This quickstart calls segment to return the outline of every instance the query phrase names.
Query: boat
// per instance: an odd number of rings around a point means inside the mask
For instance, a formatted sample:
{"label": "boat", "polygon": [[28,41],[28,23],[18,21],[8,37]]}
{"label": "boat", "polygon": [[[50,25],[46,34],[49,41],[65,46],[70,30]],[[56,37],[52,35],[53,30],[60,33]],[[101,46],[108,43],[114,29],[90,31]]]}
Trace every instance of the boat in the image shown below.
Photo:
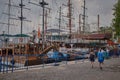
{"label": "boat", "polygon": [[47,58],[49,57],[46,56],[42,56],[47,54],[45,53],[47,53],[52,49],[57,50],[58,46],[59,45],[51,45],[44,47],[46,48],[42,50],[42,44],[33,44],[27,43],[29,44],[14,44],[10,47],[5,47],[0,49],[0,53],[2,57],[6,57],[7,55],[8,61],[9,63],[13,57],[16,63],[24,64],[24,66],[36,65],[44,63],[42,61],[43,57],[44,58],[44,62],[47,62]]}

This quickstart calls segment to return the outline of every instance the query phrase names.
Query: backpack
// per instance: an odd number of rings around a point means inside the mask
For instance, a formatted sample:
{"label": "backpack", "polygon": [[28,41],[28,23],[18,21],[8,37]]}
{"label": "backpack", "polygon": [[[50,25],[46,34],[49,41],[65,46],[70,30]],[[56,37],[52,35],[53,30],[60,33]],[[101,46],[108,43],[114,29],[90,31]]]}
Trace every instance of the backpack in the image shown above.
{"label": "backpack", "polygon": [[94,58],[95,56],[96,55],[90,54],[90,58]]}

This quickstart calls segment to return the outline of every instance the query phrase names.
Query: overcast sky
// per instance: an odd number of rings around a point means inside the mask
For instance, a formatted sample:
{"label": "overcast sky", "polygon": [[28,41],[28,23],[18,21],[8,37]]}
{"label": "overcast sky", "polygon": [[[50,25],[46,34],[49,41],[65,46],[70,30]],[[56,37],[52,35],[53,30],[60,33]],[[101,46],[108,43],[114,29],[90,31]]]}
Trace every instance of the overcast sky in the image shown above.
{"label": "overcast sky", "polygon": [[[111,21],[113,17],[112,14],[113,14],[113,10],[112,10],[114,3],[115,5],[116,0],[86,0],[86,6],[87,8],[86,13],[88,16],[87,23],[89,24],[93,23],[97,23],[97,17],[98,13],[100,16],[100,26],[108,26],[110,25],[112,21]],[[42,8],[28,3],[29,0],[24,0],[23,1],[26,6],[24,7],[27,7],[31,9],[30,11],[28,10],[23,10],[24,15],[27,19],[32,21],[31,23],[29,22],[24,22],[23,33],[27,33],[33,31],[31,30],[36,29],[37,31],[38,26],[43,27],[41,26],[42,25],[38,25],[42,23],[42,17],[38,16],[41,14],[42,14]],[[48,26],[53,26],[52,27],[53,28],[59,28],[54,25],[58,25],[58,21],[54,18],[57,18],[58,16],[59,7],[62,6],[62,9],[63,15],[67,15],[67,11],[68,12],[66,7],[61,4],[67,4],[68,0],[44,0],[50,4],[47,6],[51,8],[51,12],[50,10],[49,15],[51,18],[48,19]],[[78,15],[81,13],[83,13],[82,10],[81,6],[83,5],[83,0],[71,0],[73,4],[74,9],[73,10],[73,15],[74,13],[73,17],[75,17],[75,21],[74,19],[73,24],[75,24],[75,28],[77,28],[78,24],[77,21],[78,23]],[[7,1],[9,0],[0,0],[0,22],[4,22],[7,23],[7,19],[8,17],[4,14],[1,13],[6,12],[8,11],[8,6],[4,4],[9,2]],[[11,19],[11,24],[15,24],[18,26],[10,26],[10,32],[11,34],[20,33],[20,21],[12,20]],[[11,10],[11,14],[13,14],[16,16],[12,16],[10,17],[18,18],[20,15],[20,9],[18,8],[12,7]],[[0,33],[1,35],[2,31],[6,31],[7,34],[7,25],[0,24]],[[20,1],[21,0],[11,0],[12,4],[17,5],[19,5]],[[63,23],[62,21],[62,26],[66,26],[65,24],[67,23],[67,19],[64,18]],[[39,0],[30,0],[32,2],[38,3]],[[50,27],[48,27],[50,28],[52,28]]]}

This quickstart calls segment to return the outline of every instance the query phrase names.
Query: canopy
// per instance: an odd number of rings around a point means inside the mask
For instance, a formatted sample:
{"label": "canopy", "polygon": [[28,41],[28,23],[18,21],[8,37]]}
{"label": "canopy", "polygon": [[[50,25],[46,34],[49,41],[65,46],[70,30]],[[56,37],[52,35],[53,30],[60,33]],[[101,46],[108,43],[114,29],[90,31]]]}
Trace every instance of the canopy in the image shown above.
{"label": "canopy", "polygon": [[0,36],[11,37],[13,36],[9,34],[0,34]]}
{"label": "canopy", "polygon": [[47,32],[55,33],[64,32],[63,30],[55,29],[48,29]]}
{"label": "canopy", "polygon": [[13,35],[13,37],[30,37],[30,36],[26,34],[21,34],[23,35],[19,34],[15,34],[17,35]]}

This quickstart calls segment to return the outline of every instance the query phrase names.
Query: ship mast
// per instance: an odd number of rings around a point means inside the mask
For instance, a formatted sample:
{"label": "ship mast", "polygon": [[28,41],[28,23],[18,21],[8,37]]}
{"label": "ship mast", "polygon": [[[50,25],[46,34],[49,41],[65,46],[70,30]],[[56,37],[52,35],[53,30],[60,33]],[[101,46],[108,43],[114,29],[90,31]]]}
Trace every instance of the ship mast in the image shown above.
{"label": "ship mast", "polygon": [[[23,0],[21,0],[21,4],[20,2],[19,6],[13,5],[10,4],[10,0],[9,1],[9,6],[11,6],[16,7],[21,9],[21,16],[17,18],[8,17],[10,18],[8,19],[18,20],[22,21],[21,22],[21,28],[20,32],[21,36],[22,37],[23,31],[23,21],[32,22],[28,20],[24,20],[27,18],[23,17],[23,9],[25,9],[30,10],[30,9],[23,7],[26,5],[23,4]],[[9,7],[9,11],[10,13],[10,9]],[[9,16],[11,15],[9,14],[8,14]],[[18,19],[18,18],[19,18],[20,19]],[[9,20],[9,22],[10,22],[10,21]],[[22,42],[22,41],[21,40],[21,42]],[[21,38],[21,39],[22,39],[22,38]]]}
{"label": "ship mast", "polygon": [[[45,16],[45,21],[44,20],[45,30],[44,31],[45,42],[47,40],[47,29],[48,29],[48,27],[50,27],[50,26],[48,26],[48,19],[52,17],[49,16],[50,10],[51,10],[49,7],[48,10],[45,11],[45,15],[44,16]],[[49,10],[49,11],[48,11]]]}
{"label": "ship mast", "polygon": [[42,7],[42,12],[43,10],[42,17],[42,49],[46,48],[45,47],[44,43],[45,45],[45,40],[44,42],[45,38],[44,36],[45,36],[44,32],[45,34],[45,28],[44,30],[45,26],[44,28],[45,24],[44,23],[45,18],[44,14],[45,16],[45,9],[46,7],[45,6],[49,4],[47,3],[43,0],[41,1],[43,2],[39,2],[39,4],[34,3],[30,1],[28,2],[34,5]]}
{"label": "ship mast", "polygon": [[8,34],[9,36],[9,32],[10,24],[10,14],[11,4],[11,0],[9,0],[8,9]]}
{"label": "ship mast", "polygon": [[48,3],[47,3],[43,0],[41,1],[43,2],[40,2],[42,9],[43,7],[43,11],[42,22],[42,44],[43,42],[42,49],[46,48],[45,47],[44,43],[45,45],[45,41],[43,40],[45,40],[44,33],[44,18],[45,20],[44,15],[45,11],[44,13],[45,9],[45,5],[48,5]]}
{"label": "ship mast", "polygon": [[21,36],[21,42],[23,42],[22,36],[23,32],[23,21],[31,22],[32,21],[26,20],[25,21],[26,17],[23,16],[23,9],[31,10],[27,8],[24,8],[25,5],[23,4],[23,0],[21,0],[21,4],[20,2],[19,6],[21,10],[21,16],[19,18],[21,22],[21,28],[20,32]]}
{"label": "ship mast", "polygon": [[[60,5],[59,12],[59,36],[60,38],[60,34],[61,26],[61,13],[62,15],[61,11],[61,7]],[[61,41],[61,38],[60,39]]]}
{"label": "ship mast", "polygon": [[87,10],[86,5],[86,0],[84,0],[83,11],[83,33],[85,33],[86,21],[86,8]]}
{"label": "ship mast", "polygon": [[44,31],[45,36],[45,40],[46,42],[46,38],[47,28],[47,20],[48,14],[46,9],[45,18],[45,33]]}
{"label": "ship mast", "polygon": [[68,0],[68,17],[69,21],[68,25],[69,29],[69,34],[70,44],[71,42],[71,32],[72,22],[71,18],[72,14],[71,12],[73,10],[71,9],[72,7],[71,0]]}
{"label": "ship mast", "polygon": [[79,34],[81,34],[81,14],[79,14]]}
{"label": "ship mast", "polygon": [[98,13],[98,32],[99,34],[99,29],[100,21],[100,17]]}
{"label": "ship mast", "polygon": [[23,31],[22,33],[23,26],[23,18],[24,20],[23,15],[23,6],[26,6],[24,5],[23,5],[23,1],[21,0],[21,4],[19,4],[19,5],[21,9],[21,17],[19,17],[21,21],[21,38],[22,36]]}

